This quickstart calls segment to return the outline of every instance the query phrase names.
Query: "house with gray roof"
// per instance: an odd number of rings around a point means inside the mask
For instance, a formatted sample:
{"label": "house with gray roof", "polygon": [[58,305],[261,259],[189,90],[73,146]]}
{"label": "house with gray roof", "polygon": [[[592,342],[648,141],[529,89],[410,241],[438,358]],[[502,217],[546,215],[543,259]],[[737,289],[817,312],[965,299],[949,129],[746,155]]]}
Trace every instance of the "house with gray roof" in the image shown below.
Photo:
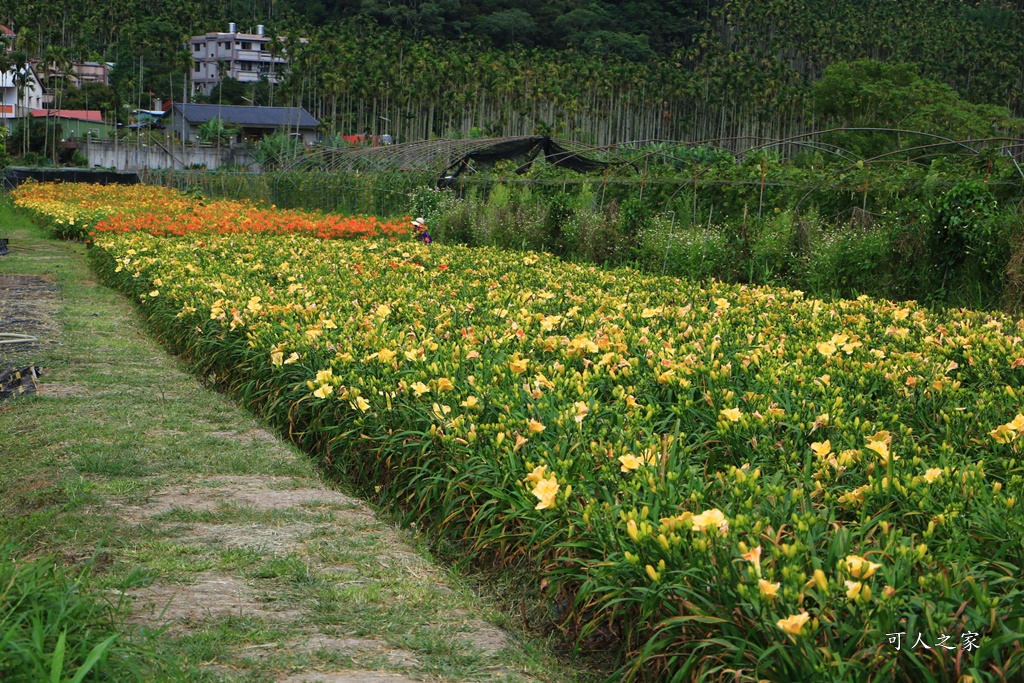
{"label": "house with gray roof", "polygon": [[267,135],[282,132],[301,138],[304,144],[311,145],[317,141],[319,122],[303,108],[293,107],[246,106],[207,104],[177,104],[173,105],[170,122],[165,125],[180,139],[187,142],[198,141],[198,127],[218,117],[227,126],[239,129],[238,141],[258,141]]}

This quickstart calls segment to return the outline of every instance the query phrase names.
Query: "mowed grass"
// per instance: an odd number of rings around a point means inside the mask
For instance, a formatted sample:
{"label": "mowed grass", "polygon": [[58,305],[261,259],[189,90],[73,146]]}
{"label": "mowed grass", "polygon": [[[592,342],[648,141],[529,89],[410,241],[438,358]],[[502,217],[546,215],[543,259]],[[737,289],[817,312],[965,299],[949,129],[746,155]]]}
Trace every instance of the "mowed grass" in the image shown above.
{"label": "mowed grass", "polygon": [[[9,360],[45,367],[41,395],[0,404],[0,529],[9,571],[57,567],[37,581],[79,596],[86,602],[52,623],[39,650],[45,663],[51,662],[62,627],[68,643],[86,631],[74,655],[81,663],[104,634],[118,633],[97,680],[194,681],[271,681],[320,672],[355,670],[391,671],[425,680],[587,681],[599,677],[582,666],[560,664],[548,642],[524,635],[516,618],[492,606],[468,581],[406,549],[416,539],[352,505],[307,503],[274,509],[226,499],[206,508],[173,507],[151,515],[131,516],[173,491],[216,491],[216,480],[269,482],[285,491],[320,486],[321,477],[310,459],[270,434],[248,413],[192,375],[184,363],[164,352],[124,297],[98,284],[86,265],[84,245],[51,241],[6,203],[0,202],[0,236],[11,238],[12,254],[0,258],[0,273],[54,276],[57,289],[55,335],[34,348],[6,354]],[[161,634],[159,626],[131,618],[129,593],[200,584],[209,576],[234,577],[252,593],[259,614],[218,614]],[[499,626],[516,634],[493,652],[463,647],[461,639]],[[381,649],[356,652],[304,645],[312,638],[353,638],[382,643]],[[261,539],[279,532],[301,543],[301,548],[276,548]],[[0,585],[0,613],[12,604]],[[0,645],[0,680],[9,654]],[[245,538],[248,529],[259,529],[260,539]]]}
{"label": "mowed grass", "polygon": [[273,475],[297,477],[316,477],[314,466],[291,449],[271,440],[239,440],[224,437],[260,428],[254,419],[222,396],[203,387],[183,366],[147,337],[143,324],[122,296],[96,283],[84,260],[85,245],[50,241],[8,206],[0,204],[0,224],[13,245],[12,253],[0,260],[0,273],[55,274],[59,286],[61,335],[48,341],[30,357],[19,351],[19,361],[45,367],[42,396],[9,404],[0,409],[0,433],[4,434],[4,467],[0,468],[0,505],[18,513],[0,518],[0,528],[9,540],[30,542],[37,554],[60,550],[68,541],[84,547],[97,545],[111,530],[115,517],[92,508],[111,493],[132,491],[139,495],[184,475]]}

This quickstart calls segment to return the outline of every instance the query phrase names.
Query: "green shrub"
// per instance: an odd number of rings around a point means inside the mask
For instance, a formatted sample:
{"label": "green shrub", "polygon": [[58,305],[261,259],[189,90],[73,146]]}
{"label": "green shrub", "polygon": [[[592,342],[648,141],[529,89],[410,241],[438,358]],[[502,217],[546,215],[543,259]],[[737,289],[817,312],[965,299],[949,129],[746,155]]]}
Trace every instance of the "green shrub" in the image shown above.
{"label": "green shrub", "polygon": [[799,254],[794,249],[794,236],[795,230],[793,213],[789,211],[779,211],[768,216],[760,223],[760,227],[750,240],[750,255],[748,268],[748,281],[760,283],[770,283],[779,282],[792,283],[797,275]]}
{"label": "green shrub", "polygon": [[819,233],[813,243],[806,265],[806,278],[808,289],[816,294],[851,298],[863,294],[884,296],[889,290],[887,269],[890,259],[891,246],[888,232],[880,228],[866,230],[847,226],[834,227]]}

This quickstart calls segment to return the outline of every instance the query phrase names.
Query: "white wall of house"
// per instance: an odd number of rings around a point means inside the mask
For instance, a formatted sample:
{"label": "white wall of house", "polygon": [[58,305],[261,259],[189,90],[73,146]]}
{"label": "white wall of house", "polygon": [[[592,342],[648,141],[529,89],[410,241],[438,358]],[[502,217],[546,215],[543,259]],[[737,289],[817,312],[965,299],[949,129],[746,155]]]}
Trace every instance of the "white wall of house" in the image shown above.
{"label": "white wall of house", "polygon": [[[43,105],[43,90],[31,67],[21,66],[0,74],[0,119],[13,119],[28,114],[31,109],[40,109]],[[27,69],[27,78],[19,97],[19,91],[16,77],[19,71],[24,73]]]}

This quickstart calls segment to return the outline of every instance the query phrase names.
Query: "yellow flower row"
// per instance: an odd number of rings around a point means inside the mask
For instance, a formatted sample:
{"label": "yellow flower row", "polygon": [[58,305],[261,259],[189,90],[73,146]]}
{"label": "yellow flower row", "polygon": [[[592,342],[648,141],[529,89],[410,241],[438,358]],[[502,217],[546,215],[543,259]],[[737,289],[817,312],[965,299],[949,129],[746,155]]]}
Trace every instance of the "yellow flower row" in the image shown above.
{"label": "yellow flower row", "polygon": [[[1020,577],[988,582],[985,576],[1015,562],[1013,546],[997,542],[1024,522],[1015,501],[1024,480],[1019,462],[1019,393],[1024,382],[1024,323],[1006,315],[963,311],[929,312],[914,305],[864,299],[826,303],[792,291],[663,279],[565,264],[548,257],[410,244],[325,242],[301,237],[169,239],[133,234],[97,239],[104,275],[138,299],[166,334],[232,373],[312,448],[328,449],[332,462],[382,486],[382,494],[430,516],[437,529],[486,553],[518,542],[545,567],[559,567],[552,580],[592,593],[589,599],[651,610],[651,623],[677,624],[678,603],[650,597],[692,590],[705,601],[770,625],[769,631],[820,638],[821,648],[858,611],[860,652],[887,627],[888,610],[953,617],[947,606],[969,600],[964,614],[1012,620],[992,605],[1013,605]],[[883,580],[882,600],[873,597],[871,579]],[[676,643],[689,642],[683,618]]]}

